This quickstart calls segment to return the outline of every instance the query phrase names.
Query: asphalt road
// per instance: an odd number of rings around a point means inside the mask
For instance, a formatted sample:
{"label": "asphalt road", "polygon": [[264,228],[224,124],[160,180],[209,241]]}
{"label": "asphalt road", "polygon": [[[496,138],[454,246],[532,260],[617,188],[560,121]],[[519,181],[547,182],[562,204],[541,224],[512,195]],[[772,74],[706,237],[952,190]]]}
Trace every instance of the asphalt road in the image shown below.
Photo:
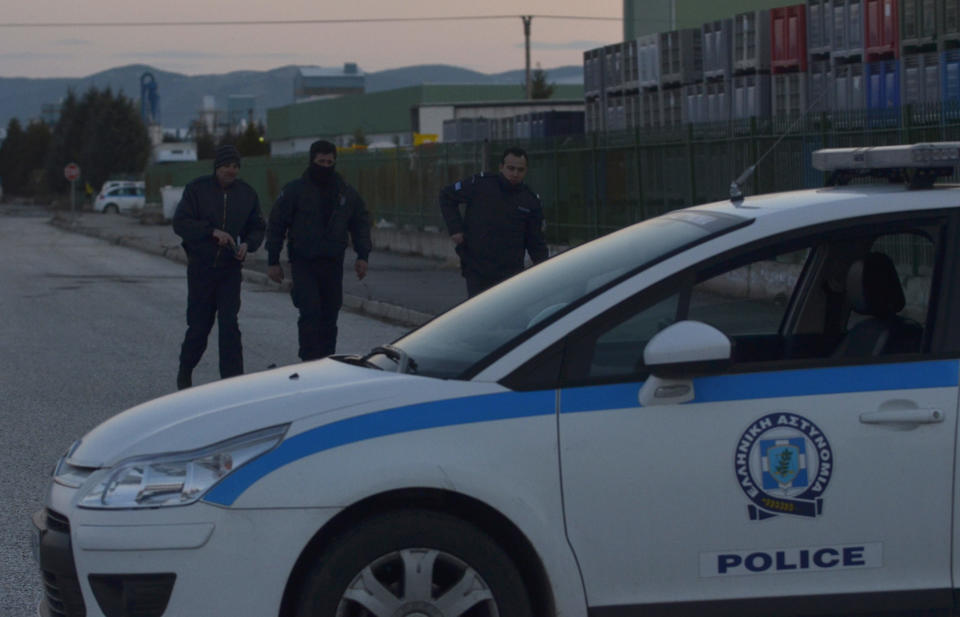
{"label": "asphalt road", "polygon": [[[46,210],[0,207],[0,408],[0,526],[0,612],[6,617],[34,617],[41,582],[29,548],[30,514],[41,507],[46,484],[56,460],[74,440],[104,420],[133,405],[174,390],[179,347],[185,327],[186,290],[185,267],[165,259],[51,227]],[[240,319],[247,372],[296,363],[296,313],[288,295],[244,283]],[[341,312],[338,352],[362,352],[396,338],[408,329],[351,313]],[[194,374],[194,384],[217,380],[216,327],[207,352]]]}

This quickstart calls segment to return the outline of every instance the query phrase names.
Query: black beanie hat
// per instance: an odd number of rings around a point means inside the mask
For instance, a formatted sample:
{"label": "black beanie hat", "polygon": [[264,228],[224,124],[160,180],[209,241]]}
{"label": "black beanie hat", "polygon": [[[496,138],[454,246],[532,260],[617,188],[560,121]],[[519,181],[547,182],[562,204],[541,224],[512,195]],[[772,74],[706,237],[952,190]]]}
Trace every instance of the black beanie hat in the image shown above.
{"label": "black beanie hat", "polygon": [[235,146],[227,144],[217,147],[214,163],[214,170],[224,165],[231,163],[236,163],[239,167],[240,163],[240,156],[238,151]]}
{"label": "black beanie hat", "polygon": [[310,145],[309,160],[311,164],[318,153],[329,154],[333,154],[336,159],[337,150],[335,145],[331,142],[324,140],[317,140]]}

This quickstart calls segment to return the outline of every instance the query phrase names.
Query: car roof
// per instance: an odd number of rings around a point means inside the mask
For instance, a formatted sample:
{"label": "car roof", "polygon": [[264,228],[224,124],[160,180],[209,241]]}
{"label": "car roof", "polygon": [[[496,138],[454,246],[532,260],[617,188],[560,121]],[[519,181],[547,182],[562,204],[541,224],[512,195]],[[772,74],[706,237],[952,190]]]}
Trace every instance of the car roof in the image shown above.
{"label": "car roof", "polygon": [[910,189],[900,184],[859,184],[851,185],[801,190],[751,196],[738,203],[727,200],[691,207],[691,211],[704,210],[749,218],[765,227],[769,225],[786,229],[803,227],[817,223],[869,215],[910,211],[919,211],[960,206],[960,185],[936,185],[927,189]]}

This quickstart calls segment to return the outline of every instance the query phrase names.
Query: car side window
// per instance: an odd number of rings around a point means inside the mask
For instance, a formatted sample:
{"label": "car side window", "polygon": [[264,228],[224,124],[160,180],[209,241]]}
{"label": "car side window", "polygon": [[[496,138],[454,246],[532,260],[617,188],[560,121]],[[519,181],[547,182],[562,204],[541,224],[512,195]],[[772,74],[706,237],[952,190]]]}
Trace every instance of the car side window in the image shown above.
{"label": "car side window", "polygon": [[792,296],[803,267],[810,253],[809,246],[787,253],[759,259],[701,281],[693,287],[686,319],[700,321],[715,327],[729,336],[773,335],[779,332],[789,301]]}
{"label": "car side window", "polygon": [[911,230],[875,228],[866,233],[863,226],[767,247],[709,262],[628,300],[569,336],[563,371],[565,384],[576,385],[645,379],[648,373],[643,362],[643,348],[656,333],[678,320],[692,320],[710,324],[732,340],[734,371],[769,370],[774,362],[818,364],[865,360],[895,354],[921,354],[934,282],[938,222],[927,225],[910,224]]}
{"label": "car side window", "polygon": [[680,277],[671,292],[631,310],[625,307],[611,313],[606,324],[599,324],[596,330],[572,340],[567,358],[565,376],[573,382],[617,381],[635,378],[644,373],[643,350],[647,342],[659,331],[681,319],[696,320],[712,325],[736,341],[735,349],[748,361],[782,358],[784,343],[779,329],[810,250],[809,246],[779,254],[758,256],[745,263],[739,260],[733,265],[714,266],[690,276]]}

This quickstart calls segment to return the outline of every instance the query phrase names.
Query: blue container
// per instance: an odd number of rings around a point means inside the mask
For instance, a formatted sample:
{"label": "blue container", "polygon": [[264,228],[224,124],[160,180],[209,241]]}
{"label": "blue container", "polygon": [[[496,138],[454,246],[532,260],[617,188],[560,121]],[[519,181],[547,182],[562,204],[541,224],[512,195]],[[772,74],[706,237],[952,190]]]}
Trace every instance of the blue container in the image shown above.
{"label": "blue container", "polygon": [[866,97],[866,107],[870,110],[882,110],[899,108],[901,104],[900,87],[900,64],[898,60],[888,60],[884,61],[865,63]]}
{"label": "blue container", "polygon": [[899,60],[890,60],[865,63],[865,100],[869,125],[876,127],[888,127],[899,126],[901,116],[900,112],[901,98],[900,65]]}
{"label": "blue container", "polygon": [[960,49],[953,49],[943,52],[941,59],[941,98],[944,117],[955,122],[960,116]]}
{"label": "blue container", "polygon": [[960,49],[955,49],[943,52],[941,62],[941,95],[944,103],[955,105],[960,101]]}

